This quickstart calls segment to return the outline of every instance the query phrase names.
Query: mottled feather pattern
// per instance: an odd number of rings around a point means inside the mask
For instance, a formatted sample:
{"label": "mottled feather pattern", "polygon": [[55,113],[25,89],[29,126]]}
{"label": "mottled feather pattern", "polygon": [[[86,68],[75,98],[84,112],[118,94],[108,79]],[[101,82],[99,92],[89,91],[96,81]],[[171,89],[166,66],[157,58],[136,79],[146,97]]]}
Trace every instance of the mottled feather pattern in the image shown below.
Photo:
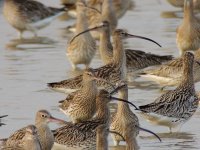
{"label": "mottled feather pattern", "polygon": [[82,87],[82,75],[78,75],[80,76],[76,76],[76,77],[61,81],[60,82],[48,83],[48,86],[52,88],[65,88],[78,89]]}
{"label": "mottled feather pattern", "polygon": [[[159,114],[165,116],[176,118],[180,118],[187,119],[192,116],[195,111],[196,111],[198,104],[198,100],[197,96],[192,96],[194,100],[190,102],[191,96],[194,93],[189,93],[191,92],[186,89],[180,89],[180,92],[179,90],[174,93],[174,91],[170,91],[158,98],[152,103],[145,105],[139,107],[140,109],[145,111],[148,113],[154,113]],[[185,114],[185,112],[187,112],[189,111],[190,113]],[[178,106],[180,107],[177,107]]]}
{"label": "mottled feather pattern", "polygon": [[178,58],[178,59],[173,60],[168,63],[164,64],[159,67],[155,69],[149,70],[144,71],[144,73],[154,75],[165,77],[178,77],[176,76],[180,77],[183,71],[183,60],[182,58]]}
{"label": "mottled feather pattern", "polygon": [[125,52],[127,60],[127,66],[128,70],[133,70],[142,69],[149,66],[162,64],[162,63],[167,61],[172,60],[173,57],[171,55],[161,56],[149,53],[144,52],[139,50],[136,50],[126,49]]}
{"label": "mottled feather pattern", "polygon": [[[174,80],[177,84],[178,83],[181,81],[183,72],[183,59],[182,57],[173,60],[154,69],[145,70],[142,74],[147,74],[154,75],[160,77],[170,78]],[[193,73],[194,71],[194,82],[196,82],[200,81],[200,65],[196,62],[194,62],[194,68]],[[199,54],[200,50],[197,50],[195,53],[195,60],[198,61],[200,60]]]}
{"label": "mottled feather pattern", "polygon": [[[111,63],[111,64],[106,65],[102,67],[95,69],[94,69],[96,77],[102,78],[114,84],[120,80],[121,72],[121,70],[119,73],[118,67],[116,68],[115,64]],[[59,82],[52,83],[48,83],[48,86],[52,88],[65,88],[76,89],[80,89],[82,86],[82,75],[79,75],[79,76]],[[102,81],[96,81],[97,86],[99,87],[103,87],[108,90],[112,90],[111,86],[109,84]]]}
{"label": "mottled feather pattern", "polygon": [[[23,2],[22,4],[22,0],[17,0],[19,1],[18,8],[19,6],[18,10],[21,13],[22,17],[26,18],[27,22],[28,23],[32,23],[46,18],[61,12],[62,11],[64,10],[62,9],[50,8],[44,5],[43,4],[33,0],[27,0],[25,1],[23,0]],[[16,1],[15,5],[16,3],[17,5],[17,1],[15,0]]]}
{"label": "mottled feather pattern", "polygon": [[[86,128],[86,126],[89,126],[89,128],[93,125],[92,122],[85,122],[81,123],[75,123],[77,124],[68,123],[64,126],[60,128],[53,131],[55,139],[55,142],[61,144],[65,145],[68,147],[83,147],[92,149],[93,148],[96,146],[96,132],[93,130]],[[96,125],[95,123],[95,127],[96,129]],[[84,125],[84,129],[83,127]]]}
{"label": "mottled feather pattern", "polygon": [[20,144],[21,142],[21,141],[25,135],[26,131],[26,130],[25,126],[24,128],[18,130],[11,135],[5,143],[7,146],[16,146]]}

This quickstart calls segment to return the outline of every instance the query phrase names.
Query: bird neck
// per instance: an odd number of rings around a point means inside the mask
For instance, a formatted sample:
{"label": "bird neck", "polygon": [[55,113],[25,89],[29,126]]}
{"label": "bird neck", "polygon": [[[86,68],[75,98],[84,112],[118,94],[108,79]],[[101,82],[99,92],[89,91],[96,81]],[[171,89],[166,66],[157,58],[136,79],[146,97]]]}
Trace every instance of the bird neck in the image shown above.
{"label": "bird neck", "polygon": [[[123,115],[129,112],[130,111],[131,111],[128,103],[120,101],[118,103],[117,113],[119,113]],[[127,91],[119,91],[119,98],[129,101],[128,100],[128,89],[126,89]]]}
{"label": "bird neck", "polygon": [[50,129],[48,125],[45,123],[40,124],[42,123],[38,124],[36,124],[36,125],[38,132],[38,137],[41,144],[42,149],[48,149],[52,148],[54,142],[54,138],[53,134]]}
{"label": "bird neck", "polygon": [[112,49],[113,49],[110,39],[110,35],[109,28],[108,30],[104,30],[100,35],[100,46],[99,46],[101,58],[103,59],[104,63],[107,63],[104,61],[104,57],[106,59],[105,57],[111,57],[112,59],[112,52],[113,54]]}
{"label": "bird neck", "polygon": [[107,104],[102,104],[102,102],[98,102],[98,101],[97,99],[96,106],[97,107],[95,120],[102,120],[102,123],[104,123],[108,124],[110,120],[110,115],[109,106],[108,108]]}
{"label": "bird neck", "polygon": [[48,123],[44,123],[38,122],[36,120],[35,126],[37,127],[38,133],[42,131],[50,130],[50,129],[47,124]]}
{"label": "bird neck", "polygon": [[195,60],[200,61],[200,49],[199,49],[197,50],[196,50],[194,54],[195,58]]}
{"label": "bird neck", "polygon": [[112,29],[112,26],[117,20],[114,9],[113,10],[113,5],[112,0],[104,0],[102,6],[102,12],[101,17],[102,15],[102,20],[112,21],[111,20],[113,21],[109,23],[112,23],[110,25],[110,29]]}
{"label": "bird neck", "polygon": [[82,86],[83,84],[82,88],[82,91],[88,93],[96,93],[97,92],[97,88],[96,83],[94,80],[86,81],[83,80]]}
{"label": "bird neck", "polygon": [[114,35],[113,38],[113,63],[120,68],[122,74],[121,79],[125,79],[126,75],[126,61],[125,52],[123,47],[123,43],[122,39],[118,36]]}
{"label": "bird neck", "polygon": [[[102,8],[101,12],[102,10],[102,16],[106,16],[110,14],[110,12],[114,9],[110,6],[112,6],[112,0],[103,0]],[[104,18],[103,17],[103,19],[104,19]]]}
{"label": "bird neck", "polygon": [[105,131],[100,131],[102,132],[97,132],[97,137],[96,144],[97,142],[96,149],[97,150],[108,150],[108,146],[107,135],[104,134],[107,134],[103,132]]}
{"label": "bird neck", "polygon": [[190,91],[190,89],[192,90],[194,89],[194,85],[193,72],[193,63],[195,62],[191,61],[193,62],[188,62],[183,64],[183,79],[181,83],[180,87],[184,87],[187,86]]}
{"label": "bird neck", "polygon": [[187,3],[185,3],[184,8],[184,21],[185,23],[189,23],[193,20],[194,16],[193,9],[193,0],[190,0],[189,5],[187,1]]}
{"label": "bird neck", "polygon": [[86,16],[85,12],[82,11],[78,9],[77,15],[76,30],[76,34],[81,33],[79,32],[85,31],[88,27],[87,19]]}

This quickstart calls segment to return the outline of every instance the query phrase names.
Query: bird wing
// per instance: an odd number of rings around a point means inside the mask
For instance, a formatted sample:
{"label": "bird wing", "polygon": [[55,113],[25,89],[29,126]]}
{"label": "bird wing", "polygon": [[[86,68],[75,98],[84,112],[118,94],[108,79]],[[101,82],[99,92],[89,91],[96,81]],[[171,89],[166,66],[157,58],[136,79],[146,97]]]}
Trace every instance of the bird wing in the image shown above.
{"label": "bird wing", "polygon": [[147,70],[146,69],[145,74],[149,74],[158,76],[165,77],[175,78],[183,76],[182,75],[183,65],[182,61],[183,62],[182,58],[178,58],[180,59],[176,59],[171,61],[170,62],[160,66],[161,67],[155,68],[157,69]]}
{"label": "bird wing", "polygon": [[[198,101],[198,99],[196,96],[192,96],[189,94],[185,94],[188,92],[183,90],[174,92],[174,90],[172,91],[170,91],[164,94],[158,98],[152,103],[146,105],[140,106],[139,107],[140,109],[145,111],[148,113],[153,113],[165,116],[172,117],[182,117],[183,114],[184,116],[185,109],[189,109],[190,105],[191,106],[193,107],[193,103]],[[194,105],[196,105],[195,103]]]}
{"label": "bird wing", "polygon": [[76,145],[77,142],[84,141],[84,140],[86,137],[86,135],[78,128],[71,123],[66,123],[68,124],[64,124],[66,125],[53,131],[54,136],[55,140],[55,142],[61,144],[71,146]]}
{"label": "bird wing", "polygon": [[22,140],[25,135],[26,131],[26,128],[21,128],[23,129],[20,129],[15,132],[7,139],[6,144],[8,146],[19,146],[17,145],[21,144]]}
{"label": "bird wing", "polygon": [[158,65],[162,63],[163,62],[167,61],[172,60],[173,57],[170,55],[162,56],[149,53],[144,52],[139,50],[126,49],[125,52],[126,52],[127,64],[128,67],[134,67],[136,69],[142,69],[149,66],[154,65]]}
{"label": "bird wing", "polygon": [[29,21],[31,21],[28,23],[39,21],[37,20],[41,20],[43,19],[54,15],[61,11],[61,10],[63,10],[58,8],[58,9],[50,7],[48,7],[41,3],[33,0],[28,0],[24,1],[23,5],[19,5],[19,11],[23,14],[22,17],[24,16],[25,17],[29,17]]}

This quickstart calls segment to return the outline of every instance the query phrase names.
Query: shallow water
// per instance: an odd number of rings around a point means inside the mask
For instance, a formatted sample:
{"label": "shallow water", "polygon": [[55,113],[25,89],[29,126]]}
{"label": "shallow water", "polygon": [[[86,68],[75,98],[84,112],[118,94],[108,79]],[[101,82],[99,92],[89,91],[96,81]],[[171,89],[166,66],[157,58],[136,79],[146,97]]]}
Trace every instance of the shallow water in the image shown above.
{"label": "shallow water", "polygon": [[[1,97],[0,104],[0,115],[8,114],[9,116],[1,121],[7,124],[6,126],[0,127],[0,138],[9,136],[14,131],[28,124],[34,123],[34,117],[37,110],[42,109],[48,109],[54,116],[66,119],[65,115],[58,110],[58,101],[65,98],[65,94],[55,92],[48,89],[46,83],[65,79],[73,76],[69,62],[65,55],[65,51],[67,40],[70,35],[63,29],[67,26],[73,24],[74,20],[63,21],[59,19],[55,21],[48,27],[38,32],[40,37],[36,39],[29,38],[24,41],[18,40],[16,31],[6,22],[1,13],[0,14],[0,31],[1,35],[0,44],[0,93]],[[181,21],[182,12],[178,9],[171,6],[164,0],[135,0],[136,7],[132,10],[127,12],[125,16],[119,20],[119,28],[125,28],[131,33],[148,37],[154,39],[164,47],[160,48],[149,42],[136,39],[128,39],[125,47],[139,49],[158,54],[171,54],[177,57],[179,53],[176,46],[175,39],[175,33],[177,25],[179,25]],[[200,149],[200,132],[199,128],[200,120],[200,113],[198,109],[196,114],[186,123],[182,127],[180,132],[172,134],[168,134],[168,129],[150,124],[140,117],[141,126],[152,130],[160,135],[163,141],[162,143],[150,135],[140,131],[140,135],[138,138],[138,142],[142,150],[153,150],[157,149],[162,150],[184,150]],[[145,104],[151,102],[161,94],[158,88],[151,86],[142,86],[129,90],[129,99],[137,105]],[[103,65],[98,54],[92,62],[92,67]],[[44,3],[54,6],[59,6],[58,1],[43,0]],[[119,147],[112,147],[112,149],[122,149],[125,147],[121,146]],[[197,91],[200,91],[200,85],[196,84]],[[31,37],[31,34],[27,33],[26,32],[25,37]],[[0,1],[1,7],[2,5],[2,1]],[[56,126],[52,125],[52,129]],[[111,141],[109,145],[113,145]]]}

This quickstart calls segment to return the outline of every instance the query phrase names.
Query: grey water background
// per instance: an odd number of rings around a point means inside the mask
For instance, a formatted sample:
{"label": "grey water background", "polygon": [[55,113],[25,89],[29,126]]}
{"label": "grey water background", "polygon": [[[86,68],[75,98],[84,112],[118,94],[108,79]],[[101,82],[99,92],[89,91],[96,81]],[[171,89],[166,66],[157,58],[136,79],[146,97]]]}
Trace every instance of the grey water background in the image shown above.
{"label": "grey water background", "polygon": [[[0,1],[0,87],[0,115],[8,114],[9,116],[1,121],[8,125],[0,127],[0,138],[7,137],[16,130],[29,124],[33,124],[36,112],[40,109],[47,109],[55,116],[64,119],[68,119],[58,108],[58,101],[64,99],[67,95],[50,90],[45,84],[49,82],[59,81],[73,76],[73,72],[65,54],[68,37],[72,35],[63,28],[74,23],[76,20],[70,20],[64,21],[60,19],[55,20],[50,26],[38,32],[39,38],[32,40],[21,41],[17,39],[17,32],[5,20],[2,14],[2,7],[3,1]],[[124,17],[119,20],[118,27],[126,29],[131,33],[148,37],[153,39],[161,44],[162,49],[149,42],[137,39],[128,39],[125,46],[128,48],[138,49],[157,54],[171,54],[178,58],[179,54],[175,41],[176,33],[176,27],[181,23],[182,9],[172,7],[164,0],[134,0],[135,4],[134,8],[126,13]],[[179,133],[168,134],[168,128],[157,126],[150,124],[138,115],[141,126],[149,129],[159,134],[163,140],[161,144],[158,140],[146,133],[141,132],[137,139],[142,150],[153,150],[157,149],[162,150],[184,150],[200,149],[200,128],[199,130],[200,119],[199,108],[195,115],[186,123],[182,127]],[[129,100],[138,105],[146,104],[151,102],[156,98],[162,94],[159,89],[153,86],[137,86],[129,90]],[[99,57],[99,52],[92,61],[91,66],[95,68],[103,64]],[[59,1],[49,0],[41,0],[46,4],[50,6],[55,6],[59,7]],[[33,34],[27,33],[24,36],[30,38]],[[200,89],[199,84],[195,84],[198,92]],[[114,149],[124,149],[124,146],[119,146]],[[110,145],[113,144],[109,136]],[[52,129],[57,126],[51,125]]]}

